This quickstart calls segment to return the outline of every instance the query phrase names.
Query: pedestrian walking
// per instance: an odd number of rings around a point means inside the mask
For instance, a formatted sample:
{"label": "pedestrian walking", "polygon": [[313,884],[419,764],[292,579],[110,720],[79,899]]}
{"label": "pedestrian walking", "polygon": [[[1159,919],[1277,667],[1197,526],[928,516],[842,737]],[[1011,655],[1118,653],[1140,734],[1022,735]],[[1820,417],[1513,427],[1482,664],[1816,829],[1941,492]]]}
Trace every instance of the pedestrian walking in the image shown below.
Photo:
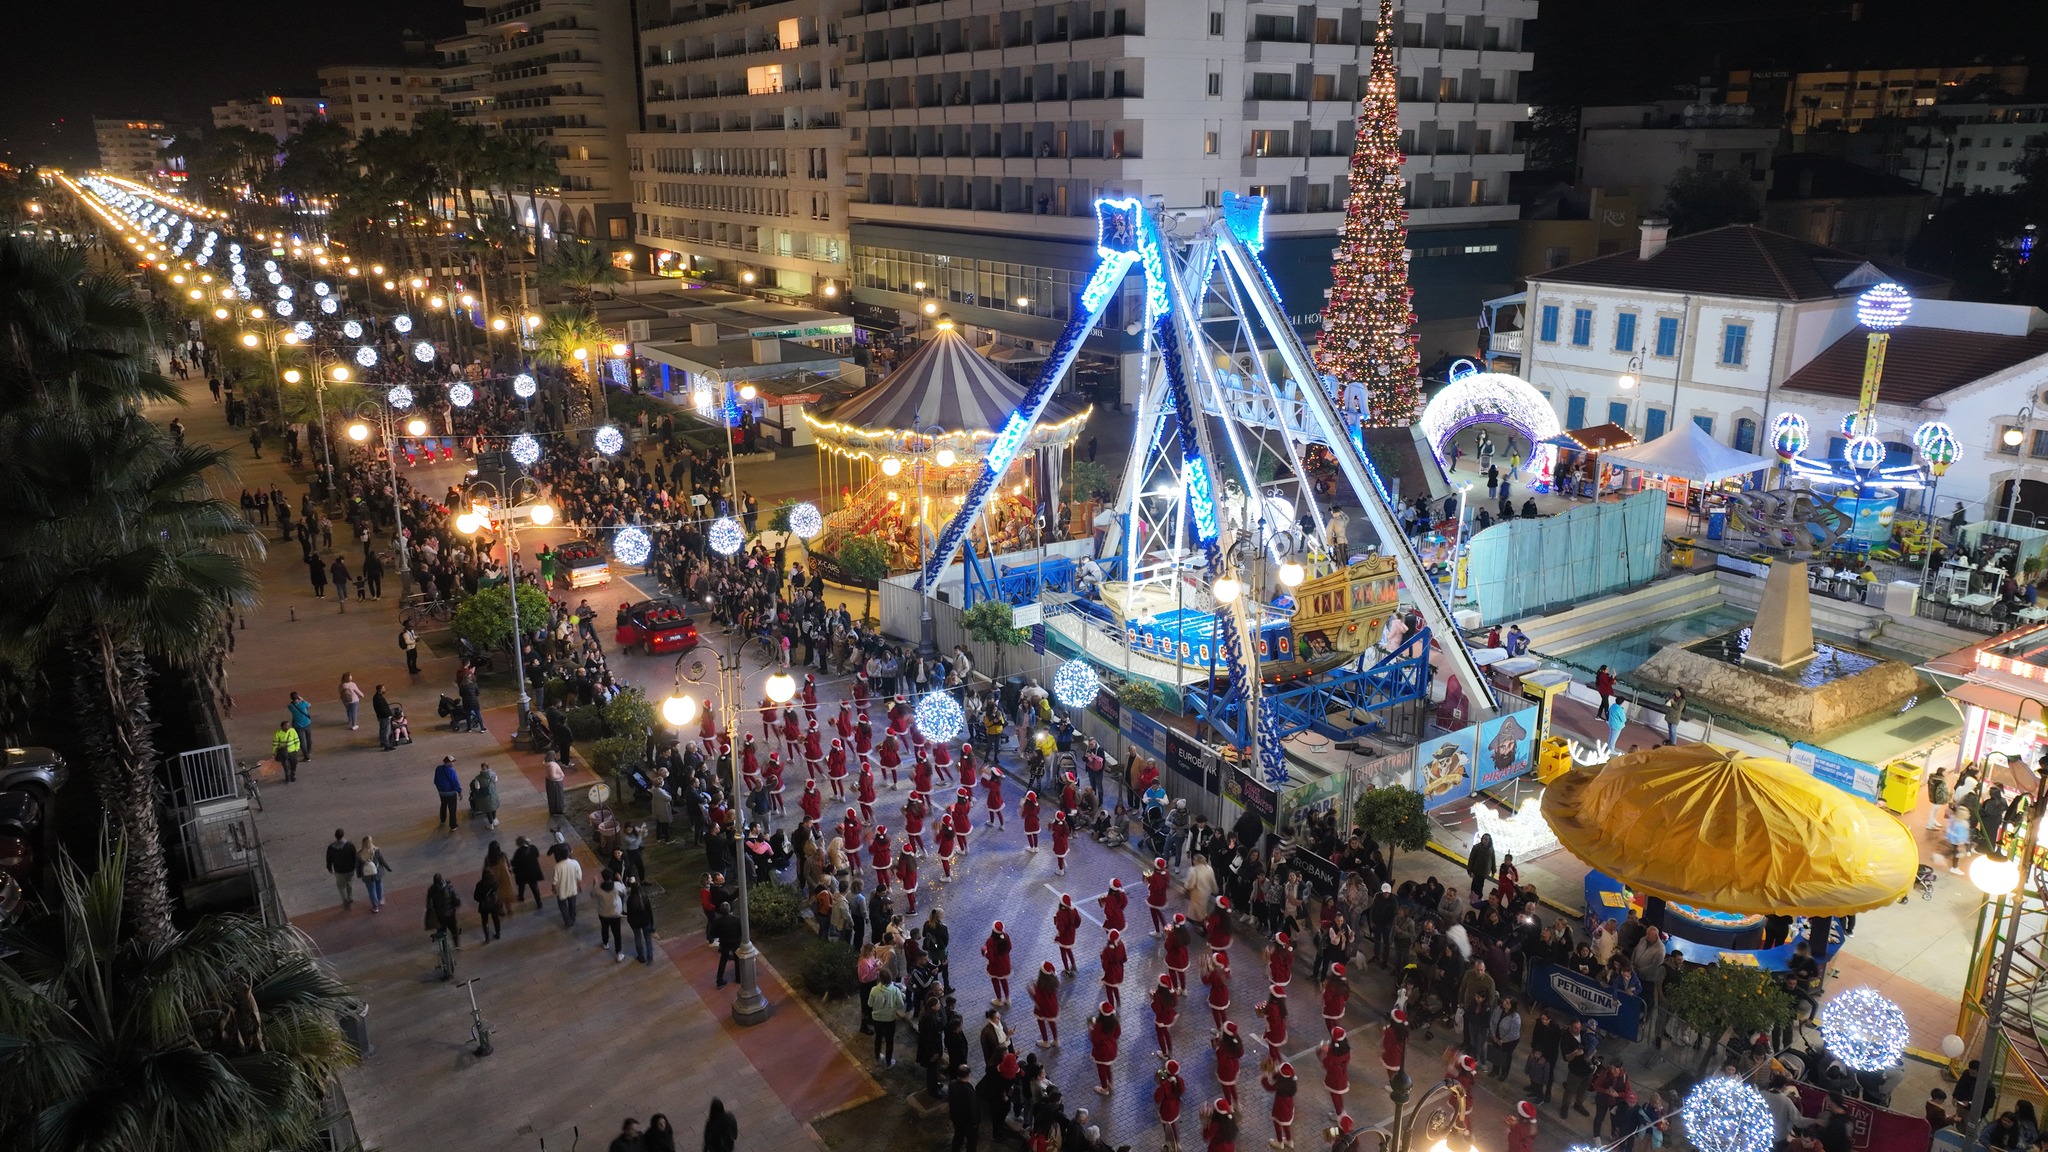
{"label": "pedestrian walking", "polygon": [[433,771],[433,782],[439,798],[439,807],[436,820],[437,826],[445,818],[449,832],[457,831],[457,804],[462,795],[462,786],[456,771],[453,756],[445,756]]}
{"label": "pedestrian walking", "polygon": [[289,692],[288,711],[292,726],[296,729],[299,737],[299,758],[301,762],[308,762],[312,759],[311,750],[312,719],[310,702],[305,700],[298,692]]}
{"label": "pedestrian walking", "polygon": [[719,952],[716,973],[716,987],[722,988],[726,982],[726,969],[729,964],[732,968],[736,979],[739,974],[737,959],[737,950],[741,943],[742,926],[729,901],[721,901],[709,927],[709,935]]}
{"label": "pedestrian walking", "polygon": [[347,723],[351,731],[358,731],[358,722],[359,710],[364,694],[360,686],[353,679],[352,674],[344,672],[338,688],[339,699],[344,709]]}
{"label": "pedestrian walking", "polygon": [[380,912],[384,902],[384,882],[386,877],[392,873],[392,869],[371,836],[366,835],[361,840],[357,850],[357,875],[363,881],[365,893],[374,914]]}
{"label": "pedestrian walking", "polygon": [[462,900],[452,885],[441,873],[434,873],[426,894],[423,927],[437,938],[444,933],[449,935],[455,948],[460,949],[460,929],[457,917]]}
{"label": "pedestrian walking", "polygon": [[418,635],[409,622],[401,624],[398,642],[406,657],[408,672],[414,675],[419,674],[418,655]]}
{"label": "pedestrian walking", "polygon": [[273,756],[283,769],[284,781],[290,783],[295,781],[300,745],[300,737],[288,718],[280,721],[277,731],[273,735]]}
{"label": "pedestrian walking", "polygon": [[472,820],[483,819],[491,830],[498,828],[498,812],[500,804],[497,773],[484,762],[469,783],[469,803]]}
{"label": "pedestrian walking", "polygon": [[885,976],[868,993],[867,1006],[874,1034],[874,1052],[877,1063],[883,1067],[892,1067],[895,1063],[894,1046],[897,1021],[905,1009],[905,999],[902,987]]}
{"label": "pedestrian walking", "polygon": [[626,893],[625,881],[610,868],[603,868],[595,893],[595,898],[600,928],[599,950],[610,947],[613,952],[615,963],[623,963],[625,959],[623,935]]}
{"label": "pedestrian walking", "polygon": [[487,944],[493,937],[494,930],[498,938],[502,939],[502,917],[505,907],[501,899],[496,879],[487,865],[480,874],[471,894],[479,915],[483,941]]}
{"label": "pedestrian walking", "polygon": [[651,897],[647,890],[647,885],[636,880],[629,880],[625,911],[627,924],[633,935],[635,958],[645,966],[653,963],[655,931],[655,920]]}
{"label": "pedestrian walking", "polygon": [[723,1104],[722,1099],[714,1097],[709,1106],[702,1142],[704,1152],[734,1152],[739,1129],[736,1117]]}
{"label": "pedestrian walking", "polygon": [[329,567],[329,578],[335,587],[338,603],[345,604],[349,597],[350,573],[343,557],[338,553]]}
{"label": "pedestrian walking", "polygon": [[334,834],[334,840],[327,846],[325,866],[334,880],[344,911],[352,907],[353,899],[353,882],[357,874],[359,858],[356,846],[346,838],[344,830],[337,827]]}
{"label": "pedestrian walking", "polygon": [[551,850],[554,854],[555,863],[551,883],[554,896],[565,927],[573,929],[576,919],[577,901],[583,876],[582,866],[573,856],[565,845],[557,844]]}
{"label": "pedestrian walking", "polygon": [[540,850],[524,835],[517,837],[515,849],[509,860],[515,887],[513,905],[519,903],[530,889],[534,900],[536,915],[544,910],[540,886],[545,878],[545,873],[542,867]]}
{"label": "pedestrian walking", "polygon": [[545,786],[550,825],[565,818],[566,812],[566,798],[565,773],[561,763],[551,759],[546,764],[546,782]]}

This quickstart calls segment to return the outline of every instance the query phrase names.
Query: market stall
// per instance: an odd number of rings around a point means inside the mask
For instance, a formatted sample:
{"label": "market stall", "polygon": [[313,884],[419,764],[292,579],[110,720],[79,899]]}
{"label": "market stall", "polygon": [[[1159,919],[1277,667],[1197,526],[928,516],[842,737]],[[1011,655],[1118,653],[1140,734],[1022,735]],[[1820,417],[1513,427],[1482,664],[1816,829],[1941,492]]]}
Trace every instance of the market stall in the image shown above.
{"label": "market stall", "polygon": [[[1648,443],[1606,452],[1604,459],[1607,464],[1642,472],[1641,488],[1665,491],[1668,505],[1685,508],[1708,524],[1708,538],[1719,539],[1726,512],[1716,492],[1767,469],[1771,462],[1767,458],[1722,445],[1696,423],[1688,422]],[[1722,513],[1720,522],[1713,519],[1715,512]]]}
{"label": "market stall", "polygon": [[1553,478],[1553,489],[1566,494],[1592,499],[1618,488],[1618,478],[1602,456],[1606,453],[1632,447],[1637,443],[1634,436],[1618,425],[1607,423],[1588,428],[1566,430],[1543,441],[1543,445],[1558,449]]}

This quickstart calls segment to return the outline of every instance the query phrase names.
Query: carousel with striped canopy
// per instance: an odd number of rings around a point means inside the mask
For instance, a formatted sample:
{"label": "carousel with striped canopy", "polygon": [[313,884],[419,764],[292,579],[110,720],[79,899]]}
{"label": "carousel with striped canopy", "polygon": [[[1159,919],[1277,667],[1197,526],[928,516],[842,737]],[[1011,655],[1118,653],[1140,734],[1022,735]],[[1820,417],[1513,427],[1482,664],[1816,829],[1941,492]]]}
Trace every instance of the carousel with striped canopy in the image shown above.
{"label": "carousel with striped canopy", "polygon": [[[863,535],[880,540],[889,547],[892,570],[911,569],[920,562],[916,526],[921,520],[932,534],[952,517],[982,469],[992,440],[1024,398],[1025,386],[1009,378],[969,343],[949,319],[941,317],[931,338],[883,381],[841,404],[827,416],[803,413],[819,446],[820,488],[832,505],[816,550],[832,555],[839,540]],[[1032,429],[1002,485],[970,537],[970,546],[985,556],[1038,544],[1037,511],[1046,492],[1057,493],[1066,454],[1074,448],[1093,407],[1064,411],[1055,403]]]}

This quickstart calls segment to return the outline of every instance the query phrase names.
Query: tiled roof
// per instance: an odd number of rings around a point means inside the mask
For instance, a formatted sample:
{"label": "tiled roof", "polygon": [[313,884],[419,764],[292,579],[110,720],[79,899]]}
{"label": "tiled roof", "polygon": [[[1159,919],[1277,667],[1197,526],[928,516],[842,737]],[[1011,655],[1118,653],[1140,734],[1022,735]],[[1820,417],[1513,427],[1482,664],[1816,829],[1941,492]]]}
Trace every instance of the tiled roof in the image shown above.
{"label": "tiled roof", "polygon": [[[1746,298],[1796,301],[1822,299],[1853,294],[1863,286],[1837,287],[1841,280],[1869,261],[1856,255],[1749,225],[1730,225],[1675,238],[1646,261],[1633,250],[1616,253],[1528,277],[1531,282],[1612,286]],[[1905,270],[1885,267],[1885,275],[1909,287],[1938,281]]]}
{"label": "tiled roof", "polygon": [[[2048,352],[2048,329],[2021,336],[1998,335],[1959,330],[1908,326],[1894,330],[1886,351],[1880,394],[1882,402],[1915,405]],[[1840,338],[1783,383],[1785,390],[1852,399],[1859,397],[1868,337],[1860,327]]]}

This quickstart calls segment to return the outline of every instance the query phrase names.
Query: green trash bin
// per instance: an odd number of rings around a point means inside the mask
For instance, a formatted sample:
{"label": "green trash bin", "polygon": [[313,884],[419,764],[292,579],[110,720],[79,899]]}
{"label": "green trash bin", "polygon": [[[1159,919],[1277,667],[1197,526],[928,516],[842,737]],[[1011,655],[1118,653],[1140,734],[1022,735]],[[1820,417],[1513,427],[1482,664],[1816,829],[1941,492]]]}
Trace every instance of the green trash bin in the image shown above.
{"label": "green trash bin", "polygon": [[1921,796],[1921,786],[1925,769],[1922,765],[1900,760],[1886,765],[1880,793],[1883,805],[1888,809],[1902,816],[1911,813],[1919,803]]}

